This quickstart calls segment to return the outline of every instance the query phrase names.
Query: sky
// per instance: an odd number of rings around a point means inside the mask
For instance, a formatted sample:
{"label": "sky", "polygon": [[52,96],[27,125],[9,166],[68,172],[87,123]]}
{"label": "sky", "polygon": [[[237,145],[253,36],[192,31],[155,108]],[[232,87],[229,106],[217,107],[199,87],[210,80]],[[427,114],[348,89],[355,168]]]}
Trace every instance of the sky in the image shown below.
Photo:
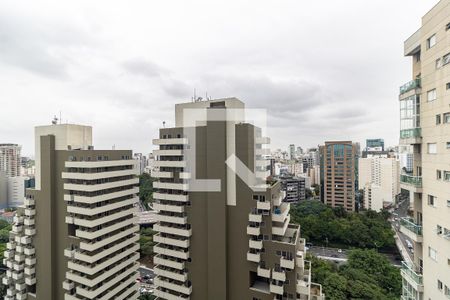
{"label": "sky", "polygon": [[411,60],[403,56],[403,42],[420,27],[421,18],[438,0],[314,0],[188,1],[184,0],[150,1],[33,1],[26,2],[0,0],[0,143],[16,143],[23,146],[22,155],[32,155],[34,151],[33,126],[50,124],[54,116],[62,115],[62,121],[93,126],[95,149],[129,149],[148,154],[153,148],[152,139],[157,137],[164,120],[168,128],[174,125],[174,104],[190,101],[195,88],[197,96],[217,98],[236,97],[245,102],[248,108],[268,109],[268,133],[272,142],[271,148],[287,149],[289,143],[306,148],[321,144],[326,140],[350,140],[362,142],[367,138],[384,138],[387,145],[397,145],[399,134],[398,87],[411,79]]}

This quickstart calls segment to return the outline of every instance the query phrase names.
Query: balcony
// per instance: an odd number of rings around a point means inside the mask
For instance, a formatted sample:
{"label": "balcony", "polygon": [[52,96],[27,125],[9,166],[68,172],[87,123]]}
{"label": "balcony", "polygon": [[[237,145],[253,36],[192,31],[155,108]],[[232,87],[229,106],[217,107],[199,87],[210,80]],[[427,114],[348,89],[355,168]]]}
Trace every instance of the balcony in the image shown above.
{"label": "balcony", "polygon": [[406,83],[400,87],[400,94],[403,94],[411,90],[416,89],[421,87],[421,80],[419,77],[418,79],[412,80]]}
{"label": "balcony", "polygon": [[183,205],[170,204],[166,204],[154,203],[153,206],[154,209],[158,211],[165,211],[179,213],[184,213],[185,209],[185,206]]}
{"label": "balcony", "polygon": [[154,230],[158,232],[162,232],[164,233],[178,235],[182,236],[189,237],[192,235],[192,229],[188,229],[180,228],[173,226],[164,226],[157,224],[154,225]]}
{"label": "balcony", "polygon": [[284,291],[283,285],[284,284],[280,283],[271,282],[270,285],[270,292],[279,295],[283,295]]}
{"label": "balcony", "polygon": [[183,150],[179,149],[169,149],[161,150],[157,149],[159,150],[153,150],[153,155],[160,156],[182,156],[183,154]]}
{"label": "balcony", "polygon": [[177,281],[168,280],[164,280],[160,277],[156,277],[154,280],[155,285],[158,287],[162,287],[170,290],[175,291],[182,293],[186,295],[190,295],[192,292],[192,286],[185,286],[187,285],[180,283],[175,282]]}
{"label": "balcony", "polygon": [[156,266],[154,269],[155,274],[158,276],[160,276],[184,282],[187,281],[188,277],[187,273],[186,273],[183,271],[173,271],[173,270],[169,268],[165,268],[164,266]]}
{"label": "balcony", "polygon": [[422,139],[421,128],[412,128],[410,129],[405,129],[400,131],[400,139],[402,140],[401,143],[407,145],[420,144],[422,143]]}
{"label": "balcony", "polygon": [[247,252],[247,260],[253,262],[259,263],[261,260],[261,255],[262,254],[258,253]]}
{"label": "balcony", "polygon": [[409,264],[405,262],[402,262],[401,272],[402,278],[404,278],[413,288],[419,292],[423,292],[423,276],[414,270],[414,266]]}
{"label": "balcony", "polygon": [[257,201],[257,209],[264,210],[270,210],[271,206],[271,203],[268,201],[264,202],[260,201]]}
{"label": "balcony", "polygon": [[286,275],[285,271],[284,271],[280,269],[279,270],[273,269],[272,272],[272,279],[280,281],[286,281]]}
{"label": "balcony", "polygon": [[161,247],[159,243],[157,246],[154,246],[154,252],[160,254],[173,257],[182,259],[187,260],[189,257],[189,251],[178,249],[173,248],[173,249]]}
{"label": "balcony", "polygon": [[261,223],[262,221],[262,215],[254,213],[249,213],[249,220],[250,222]]}
{"label": "balcony", "polygon": [[153,139],[153,145],[187,145],[188,143],[188,139],[186,138],[165,138],[163,139]]}
{"label": "balcony", "polygon": [[288,203],[280,203],[282,204],[278,207],[275,207],[272,214],[272,221],[277,222],[284,222],[287,217],[290,210],[290,204]]}
{"label": "balcony", "polygon": [[284,236],[288,227],[290,220],[290,216],[287,216],[287,217],[284,221],[283,225],[280,227],[279,227],[276,225],[272,225],[272,233],[273,235]]}
{"label": "balcony", "polygon": [[33,228],[25,228],[25,235],[30,236],[32,236],[36,234],[36,230]]}
{"label": "balcony", "polygon": [[422,177],[420,176],[414,176],[405,174],[401,174],[403,175],[400,175],[400,180],[401,188],[412,191],[416,193],[421,193],[422,191]]}
{"label": "balcony", "polygon": [[247,234],[250,235],[259,236],[261,233],[260,227],[257,227],[247,226]]}
{"label": "balcony", "polygon": [[420,225],[415,223],[413,219],[409,218],[401,218],[400,222],[401,228],[400,226],[400,231],[414,241],[418,243],[422,243],[423,241],[422,230],[422,226]]}
{"label": "balcony", "polygon": [[24,200],[24,205],[27,206],[31,206],[35,205],[35,199],[27,198],[26,198]]}
{"label": "balcony", "polygon": [[249,240],[249,248],[251,248],[261,250],[263,248],[263,244],[262,240]]}
{"label": "balcony", "polygon": [[176,260],[165,258],[164,258],[160,255],[156,255],[154,258],[154,264],[157,265],[162,265],[176,269],[181,270],[183,270],[185,267],[185,263],[180,260]]}
{"label": "balcony", "polygon": [[188,195],[180,194],[174,194],[164,193],[154,192],[153,194],[153,198],[155,199],[171,201],[176,201],[185,202],[189,201],[189,197]]}
{"label": "balcony", "polygon": [[72,281],[65,280],[64,282],[63,280],[63,289],[66,290],[72,290],[74,287],[74,282],[70,282]]}
{"label": "balcony", "polygon": [[257,268],[257,275],[261,277],[270,278],[271,274],[271,273],[270,269],[265,269],[259,266]]}
{"label": "balcony", "polygon": [[169,245],[185,248],[188,248],[190,244],[189,241],[189,239],[179,239],[166,237],[162,237],[159,233],[154,235],[154,242]]}
{"label": "balcony", "polygon": [[295,262],[292,258],[292,260],[282,257],[281,257],[280,261],[280,265],[282,268],[291,269],[291,270],[294,269],[295,265]]}

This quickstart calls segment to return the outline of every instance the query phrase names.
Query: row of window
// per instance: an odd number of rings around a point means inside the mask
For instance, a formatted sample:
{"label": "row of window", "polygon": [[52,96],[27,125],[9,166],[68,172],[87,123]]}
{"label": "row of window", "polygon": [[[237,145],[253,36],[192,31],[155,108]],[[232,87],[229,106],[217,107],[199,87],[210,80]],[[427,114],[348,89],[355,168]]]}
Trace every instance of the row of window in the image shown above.
{"label": "row of window", "polygon": [[436,170],[436,179],[439,180],[450,181],[450,171],[448,171]]}
{"label": "row of window", "polygon": [[[437,154],[437,143],[427,143],[427,153],[430,154]],[[446,142],[446,149],[450,149],[450,142]]]}
{"label": "row of window", "polygon": [[[432,195],[428,195],[428,197],[427,202],[429,206],[437,207],[437,197]],[[447,207],[450,207],[450,200],[447,200]]]}
{"label": "row of window", "polygon": [[445,113],[441,115],[441,114],[436,115],[436,125],[440,125],[441,123],[448,124],[450,123],[450,112],[446,113]]}

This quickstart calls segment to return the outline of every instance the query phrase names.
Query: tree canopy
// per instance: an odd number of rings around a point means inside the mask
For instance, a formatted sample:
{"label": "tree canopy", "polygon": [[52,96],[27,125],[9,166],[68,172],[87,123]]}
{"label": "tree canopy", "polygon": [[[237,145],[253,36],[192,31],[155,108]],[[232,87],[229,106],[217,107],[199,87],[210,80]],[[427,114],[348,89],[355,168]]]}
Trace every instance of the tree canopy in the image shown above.
{"label": "tree canopy", "polygon": [[389,213],[385,212],[365,211],[357,213],[349,212],[345,211],[342,207],[331,208],[318,201],[303,201],[296,205],[291,206],[291,220],[295,223],[300,224],[302,229],[302,236],[313,243],[326,246],[368,248],[392,250],[395,249],[394,233],[388,220]]}
{"label": "tree canopy", "polygon": [[338,268],[335,263],[324,261],[308,254],[307,259],[311,260],[312,264],[312,281],[322,284],[323,291],[329,300],[362,299],[385,300],[397,299],[401,292],[401,279],[400,270],[396,267],[391,265],[385,257],[374,250],[366,250],[359,249],[350,251],[347,264]]}

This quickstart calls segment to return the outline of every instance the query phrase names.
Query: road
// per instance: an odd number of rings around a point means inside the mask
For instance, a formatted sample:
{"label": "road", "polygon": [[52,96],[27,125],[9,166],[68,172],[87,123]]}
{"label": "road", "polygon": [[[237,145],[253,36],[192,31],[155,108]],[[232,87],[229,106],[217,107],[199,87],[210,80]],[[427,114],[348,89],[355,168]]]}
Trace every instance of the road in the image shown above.
{"label": "road", "polygon": [[[407,214],[409,206],[409,200],[407,199],[402,199],[398,206],[398,208],[394,209],[392,213],[393,213],[395,217],[391,220],[391,223],[393,227],[396,232],[399,239],[402,244],[403,251],[399,249],[402,253],[404,255],[408,255],[409,261],[413,261],[413,253],[408,249],[408,245],[407,240],[411,243],[413,242],[407,238],[404,234],[400,232],[400,219],[403,217],[407,217]],[[408,258],[405,258],[405,260],[408,260]]]}
{"label": "road", "polygon": [[[349,250],[344,249],[332,248],[313,246],[308,251],[318,257],[322,259],[343,263],[347,261],[347,251]],[[390,261],[392,265],[399,266],[401,265],[401,262],[395,259],[395,255],[391,254],[383,253],[379,253],[384,255]]]}

